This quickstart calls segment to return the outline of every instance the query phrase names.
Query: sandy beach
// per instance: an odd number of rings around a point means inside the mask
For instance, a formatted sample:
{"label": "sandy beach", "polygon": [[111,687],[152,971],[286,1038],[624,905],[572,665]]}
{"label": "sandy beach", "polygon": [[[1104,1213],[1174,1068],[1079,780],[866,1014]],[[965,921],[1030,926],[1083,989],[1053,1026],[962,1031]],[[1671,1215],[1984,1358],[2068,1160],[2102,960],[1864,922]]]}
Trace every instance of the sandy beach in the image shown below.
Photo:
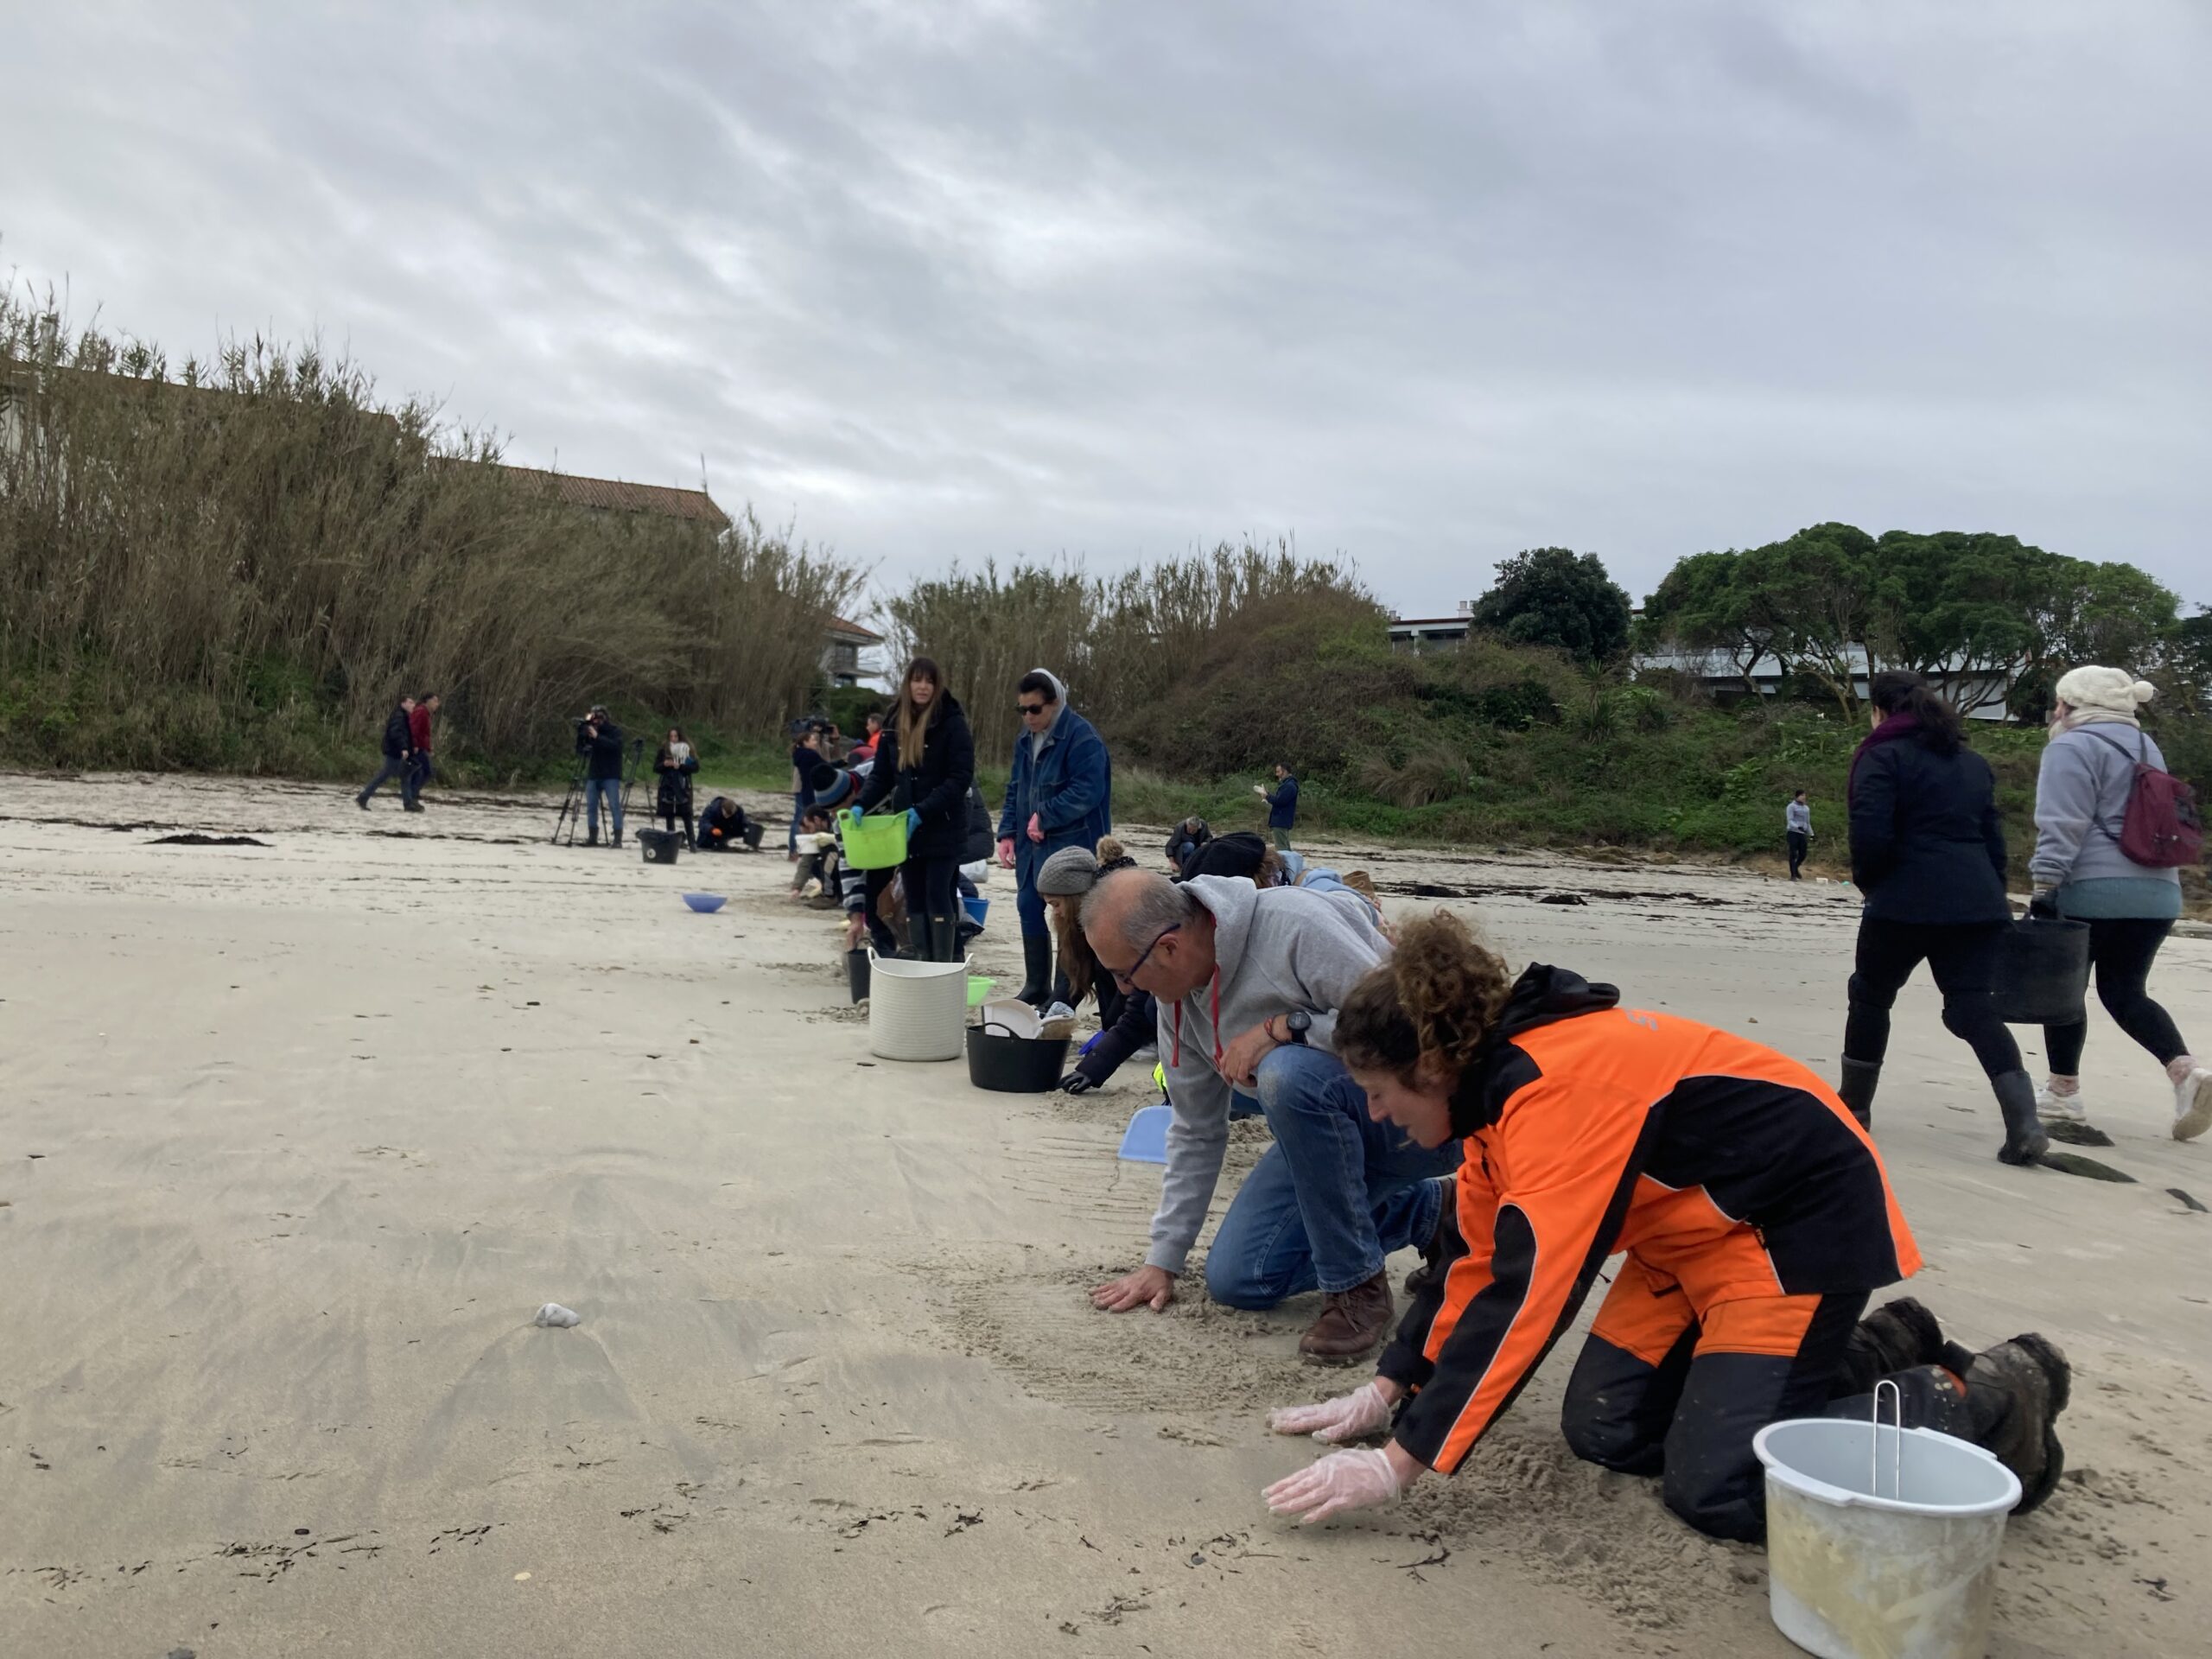
{"label": "sandy beach", "polygon": [[[1651,1485],[1576,1463],[1556,1431],[1573,1335],[1464,1471],[1391,1508],[1304,1531],[1270,1519],[1258,1492],[1314,1451],[1265,1432],[1264,1408],[1337,1391],[1363,1374],[1314,1370],[1294,1354],[1310,1300],[1260,1316],[1207,1306],[1195,1275],[1166,1314],[1093,1313],[1083,1287],[1138,1261],[1160,1173],[1114,1156],[1122,1123],[1151,1091],[1138,1066],[1081,1099],[977,1092],[961,1065],[878,1063],[846,995],[835,917],[794,906],[780,855],[643,866],[636,855],[548,846],[555,800],[435,794],[427,814],[356,810],[346,788],[135,775],[9,776],[0,806],[0,1652],[51,1659],[419,1655],[975,1654],[1788,1655],[1766,1615],[1764,1554],[1698,1538],[1666,1516]],[[2212,1223],[2168,1190],[2212,1204],[2212,1141],[2176,1145],[2160,1071],[2093,1007],[2086,1081],[2133,1186],[1999,1166],[1995,1107],[1923,977],[1904,995],[1875,1128],[1929,1264],[1914,1288],[1970,1344],[2041,1329],[2076,1367],[2061,1491],[2008,1532],[1994,1655],[2202,1654],[2212,1608]],[[1734,1027],[1834,1075],[1856,907],[1849,889],[1713,869],[1462,850],[1385,855],[1316,847],[1324,861],[1371,869],[1394,907],[1459,906],[1504,950],[1617,982],[1629,1001]],[[2152,987],[2200,1046],[2212,1042],[2212,944],[2196,929],[2167,946]],[[1005,876],[977,958],[1008,988],[1020,974]],[[1264,1141],[1245,1124],[1217,1209]],[[582,1314],[568,1331],[531,1325],[548,1300]],[[690,887],[729,894],[717,915],[683,908]],[[163,844],[177,834],[251,837],[258,845]]]}

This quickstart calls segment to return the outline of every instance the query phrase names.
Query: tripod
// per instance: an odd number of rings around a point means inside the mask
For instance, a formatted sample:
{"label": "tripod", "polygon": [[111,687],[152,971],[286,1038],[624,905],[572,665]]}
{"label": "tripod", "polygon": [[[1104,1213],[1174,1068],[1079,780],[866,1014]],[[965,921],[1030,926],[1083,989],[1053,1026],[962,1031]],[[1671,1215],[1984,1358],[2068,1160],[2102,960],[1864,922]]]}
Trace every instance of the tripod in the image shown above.
{"label": "tripod", "polygon": [[630,796],[642,766],[643,753],[645,741],[642,737],[632,740],[632,750],[630,763],[623,781],[618,823],[627,818]]}
{"label": "tripod", "polygon": [[567,792],[549,841],[549,844],[560,844],[565,827],[568,845],[573,846],[575,821],[581,811],[579,794],[585,772],[585,758],[579,753],[572,766]]}

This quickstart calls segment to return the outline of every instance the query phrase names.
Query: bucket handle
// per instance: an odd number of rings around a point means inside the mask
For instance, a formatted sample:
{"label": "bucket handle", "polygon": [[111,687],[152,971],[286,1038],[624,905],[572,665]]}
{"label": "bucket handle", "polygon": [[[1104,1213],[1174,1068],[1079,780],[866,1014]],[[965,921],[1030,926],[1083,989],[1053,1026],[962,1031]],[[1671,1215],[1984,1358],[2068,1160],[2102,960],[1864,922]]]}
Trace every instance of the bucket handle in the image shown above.
{"label": "bucket handle", "polygon": [[1888,1498],[1893,1501],[1900,1500],[1902,1454],[1904,1435],[1902,1419],[1902,1391],[1895,1382],[1886,1378],[1878,1382],[1873,1391],[1870,1429],[1870,1465],[1869,1493],[1877,1497],[1884,1497],[1880,1483],[1879,1430],[1882,1425],[1884,1391],[1887,1390],[1891,1403],[1892,1448]]}

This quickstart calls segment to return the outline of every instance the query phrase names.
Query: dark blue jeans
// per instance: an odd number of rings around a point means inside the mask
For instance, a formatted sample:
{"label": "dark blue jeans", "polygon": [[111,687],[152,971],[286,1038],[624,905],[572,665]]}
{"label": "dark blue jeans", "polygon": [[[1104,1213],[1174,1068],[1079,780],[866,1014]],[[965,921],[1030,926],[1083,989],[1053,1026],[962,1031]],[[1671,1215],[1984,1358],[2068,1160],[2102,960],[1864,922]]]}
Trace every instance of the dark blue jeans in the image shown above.
{"label": "dark blue jeans", "polygon": [[599,836],[600,804],[603,796],[607,804],[613,840],[619,844],[622,831],[621,780],[618,779],[590,779],[586,783],[588,835],[594,841]]}
{"label": "dark blue jeans", "polygon": [[357,799],[365,803],[386,781],[400,781],[404,797],[405,783],[410,764],[408,759],[394,755],[385,755],[383,760],[379,772],[359,793]]}
{"label": "dark blue jeans", "polygon": [[1428,1241],[1449,1192],[1444,1181],[1459,1163],[1459,1143],[1423,1150],[1396,1127],[1371,1121],[1364,1094],[1334,1056],[1304,1046],[1287,1046],[1267,1055],[1258,1069],[1259,1104],[1275,1138],[1236,1195],[1207,1254],[1205,1275],[1210,1297],[1232,1307],[1264,1308],[1306,1291],[1349,1291],[1380,1273],[1389,1252]]}
{"label": "dark blue jeans", "polygon": [[431,757],[428,752],[418,750],[410,762],[402,786],[403,801],[410,805],[416,803],[424,785],[429,781],[432,770]]}

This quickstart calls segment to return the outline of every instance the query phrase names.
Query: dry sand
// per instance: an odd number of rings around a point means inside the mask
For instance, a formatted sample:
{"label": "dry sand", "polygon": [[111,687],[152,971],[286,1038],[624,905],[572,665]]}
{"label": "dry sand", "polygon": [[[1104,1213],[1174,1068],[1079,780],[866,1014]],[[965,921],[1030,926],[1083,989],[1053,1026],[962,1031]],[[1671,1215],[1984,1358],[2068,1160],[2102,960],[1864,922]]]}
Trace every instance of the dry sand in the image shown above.
{"label": "dry sand", "polygon": [[[1294,1357],[1308,1305],[1254,1317],[1186,1299],[1164,1316],[1093,1313],[1083,1287],[1137,1259],[1159,1175],[1113,1156],[1143,1079],[1078,1101],[975,1092],[960,1066],[874,1064],[842,986],[832,918],[791,905],[780,856],[643,867],[635,855],[548,847],[549,804],[448,796],[421,817],[356,811],[342,789],[111,775],[0,783],[0,1652],[41,1656],[651,1655],[936,1653],[1776,1654],[1760,1552],[1701,1541],[1666,1517],[1648,1484],[1574,1463],[1554,1416],[1573,1338],[1466,1470],[1394,1509],[1302,1532],[1269,1520],[1257,1492],[1313,1451],[1263,1432],[1262,1408],[1345,1385]],[[2068,1478],[2048,1508],[2009,1531],[1996,1654],[2202,1654],[2212,1603],[2212,1221],[2166,1195],[2178,1185],[2212,1203],[2212,1144],[2174,1145],[2158,1070],[2094,1014],[2088,1079],[2132,1187],[1999,1166],[1994,1108],[1920,984],[1905,995],[1877,1125],[1930,1265],[1915,1287],[1970,1343],[2044,1330],[2077,1364]],[[1707,871],[1488,855],[1361,858],[1408,906],[1414,880],[1452,887],[1502,946],[1618,981],[1631,1001],[1728,1024],[1833,1071],[1853,917],[1847,892]],[[2156,989],[2211,1045],[2212,944],[2170,945]],[[1015,975],[1005,885],[982,962]],[[255,836],[265,847],[157,844],[176,830]],[[696,885],[733,895],[717,916],[692,915],[675,895]],[[549,1298],[583,1314],[572,1331],[530,1326]]]}

